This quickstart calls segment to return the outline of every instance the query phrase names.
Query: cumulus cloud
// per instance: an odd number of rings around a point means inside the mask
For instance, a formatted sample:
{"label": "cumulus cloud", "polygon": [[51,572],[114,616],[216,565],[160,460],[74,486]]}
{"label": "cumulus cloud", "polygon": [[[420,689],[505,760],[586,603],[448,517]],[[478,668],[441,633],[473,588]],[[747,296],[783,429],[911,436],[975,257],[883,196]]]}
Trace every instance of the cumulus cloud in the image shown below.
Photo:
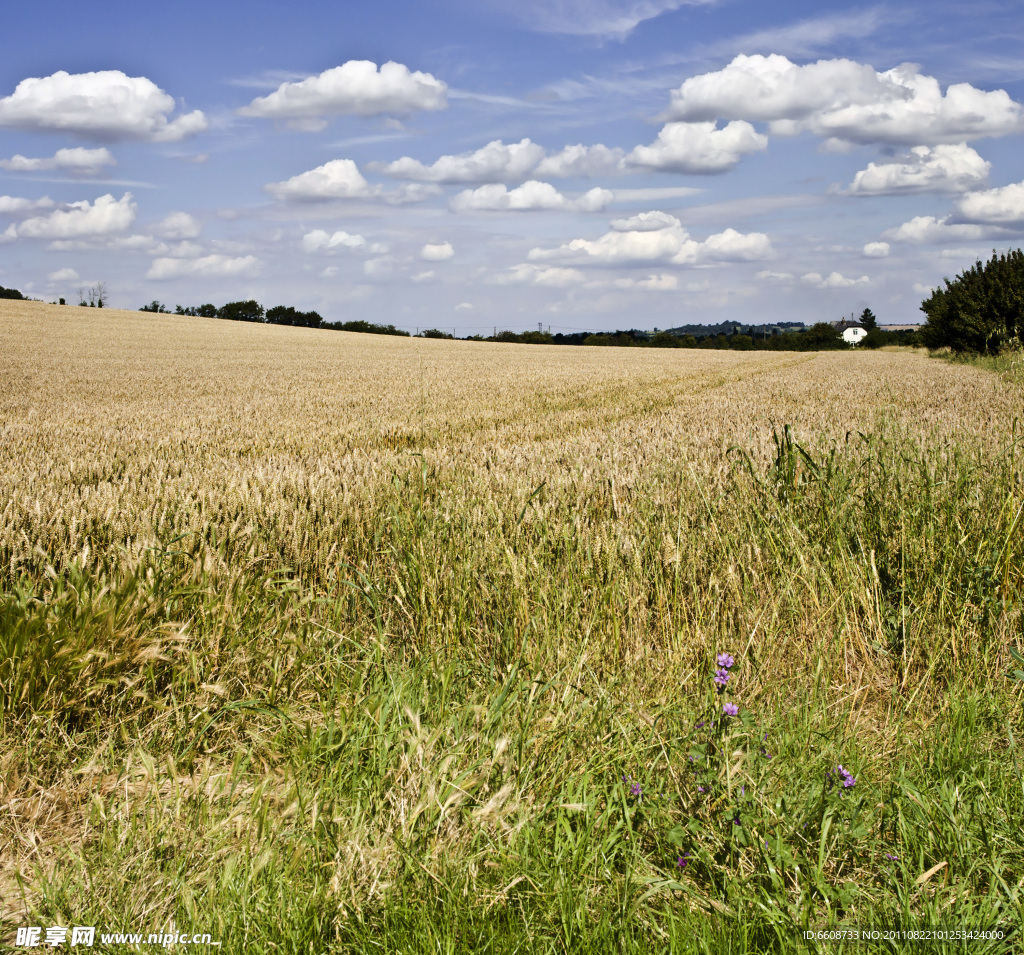
{"label": "cumulus cloud", "polygon": [[918,244],[942,244],[952,241],[969,241],[981,239],[986,235],[986,230],[981,225],[950,223],[951,215],[940,218],[932,216],[919,216],[883,233],[883,237],[891,241]]}
{"label": "cumulus cloud", "polygon": [[431,281],[436,275],[435,270],[428,270],[417,273],[411,276],[411,280],[415,283],[422,283]]}
{"label": "cumulus cloud", "polygon": [[30,172],[50,170],[57,170],[75,176],[90,177],[102,174],[105,166],[116,166],[116,160],[106,147],[90,149],[83,147],[58,149],[53,157],[30,158],[18,154],[8,159],[0,160],[0,168],[14,172]]}
{"label": "cumulus cloud", "polygon": [[257,258],[252,255],[234,257],[216,253],[192,258],[160,257],[153,260],[145,277],[156,280],[190,277],[232,277],[254,273],[259,263]]}
{"label": "cumulus cloud", "polygon": [[934,147],[919,146],[912,149],[909,156],[896,163],[869,163],[867,168],[857,173],[850,187],[850,194],[871,196],[930,192],[937,193],[961,193],[976,189],[985,184],[991,164],[965,143],[953,144],[941,144]]}
{"label": "cumulus cloud", "polygon": [[863,253],[866,257],[873,258],[883,258],[888,256],[890,252],[890,247],[889,243],[880,241],[866,243],[863,248]]}
{"label": "cumulus cloud", "polygon": [[600,144],[589,146],[578,144],[565,147],[559,152],[546,157],[539,162],[533,171],[535,175],[548,178],[587,177],[610,174],[623,171],[625,167],[624,158],[625,152],[620,148],[610,148]]}
{"label": "cumulus cloud", "polygon": [[949,85],[944,95],[936,78],[921,74],[916,64],[903,64],[883,73],[849,59],[822,60],[801,67],[780,55],[739,55],[722,70],[691,77],[674,91],[666,118],[691,122],[721,118],[770,122],[773,134],[792,135],[808,130],[827,138],[852,143],[881,143],[911,145],[965,142],[971,139],[1015,133],[1024,130],[1024,109],[1003,90],[983,91],[965,83]]}
{"label": "cumulus cloud", "polygon": [[816,289],[844,289],[869,284],[870,280],[868,276],[864,275],[855,279],[846,277],[834,270],[827,276],[823,277],[820,273],[814,272],[805,274],[800,278],[803,284]]}
{"label": "cumulus cloud", "polygon": [[362,235],[354,234],[339,230],[330,235],[326,230],[316,229],[303,236],[302,241],[302,247],[305,252],[310,253],[339,249],[365,249],[367,245],[366,239]]}
{"label": "cumulus cloud", "polygon": [[610,226],[614,231],[625,232],[639,232],[658,231],[662,229],[681,226],[680,220],[669,214],[659,211],[650,211],[636,214],[630,217],[611,220]]}
{"label": "cumulus cloud", "polygon": [[420,256],[423,260],[436,262],[449,260],[455,256],[454,249],[450,243],[446,242],[432,244],[430,243],[424,245],[421,250]]}
{"label": "cumulus cloud", "polygon": [[45,78],[28,78],[21,81],[11,95],[0,99],[0,126],[35,131],[60,131],[99,141],[145,140],[159,142],[178,141],[205,130],[209,124],[201,110],[196,110],[170,120],[175,104],[174,99],[146,77],[130,77],[118,70],[77,74],[59,71]]}
{"label": "cumulus cloud", "polygon": [[955,205],[958,217],[970,222],[1004,226],[1015,226],[1024,224],[1024,181],[964,196]]}
{"label": "cumulus cloud", "polygon": [[137,208],[130,193],[125,193],[119,201],[109,194],[98,197],[92,205],[86,200],[69,204],[63,209],[56,209],[48,215],[26,219],[17,227],[17,235],[21,237],[47,239],[70,239],[91,236],[100,236],[122,231],[130,227],[135,220]]}
{"label": "cumulus cloud", "polygon": [[444,155],[428,166],[410,157],[405,157],[381,167],[381,171],[390,176],[423,182],[451,183],[468,182],[494,183],[509,180],[525,179],[544,156],[545,150],[526,138],[517,143],[504,144],[501,140],[494,140],[474,152],[455,155]]}
{"label": "cumulus cloud", "polygon": [[583,282],[586,276],[577,269],[553,266],[543,266],[530,263],[524,263],[512,267],[506,271],[493,276],[490,280],[495,285],[525,284],[546,287],[565,287]]}
{"label": "cumulus cloud", "polygon": [[282,182],[266,184],[263,188],[279,200],[314,200],[360,198],[369,198],[379,194],[380,190],[370,185],[359,171],[355,161],[348,159],[336,159]]}
{"label": "cumulus cloud", "polygon": [[296,175],[285,181],[266,184],[263,188],[277,199],[284,201],[315,202],[343,199],[379,200],[394,205],[419,202],[440,192],[439,186],[407,183],[389,191],[378,185],[371,185],[363,176],[354,161],[349,159],[339,159],[330,161],[316,168]]}
{"label": "cumulus cloud", "polygon": [[379,67],[371,61],[353,60],[298,82],[284,82],[272,94],[254,99],[250,104],[238,111],[241,115],[284,120],[294,127],[316,131],[327,126],[325,117],[339,115],[373,116],[382,114],[405,115],[422,110],[440,110],[447,106],[447,85],[428,73],[410,71],[405,65],[389,61]]}
{"label": "cumulus cloud", "polygon": [[53,272],[48,275],[48,280],[53,283],[60,283],[74,281],[79,281],[80,277],[74,268],[64,268]]}
{"label": "cumulus cloud", "polygon": [[44,209],[53,208],[54,202],[47,197],[36,200],[7,196],[0,196],[0,215],[25,216]]}
{"label": "cumulus cloud", "polygon": [[734,167],[744,155],[766,149],[768,137],[758,133],[750,123],[743,121],[732,121],[720,130],[714,121],[703,122],[674,122],[666,124],[659,133],[657,140],[649,146],[637,146],[626,159],[630,164],[657,170],[699,174],[724,172]]}
{"label": "cumulus cloud", "polygon": [[455,211],[537,211],[546,210],[592,212],[601,210],[615,198],[611,191],[601,188],[594,188],[575,199],[570,199],[548,183],[531,180],[510,191],[504,184],[488,184],[473,190],[466,190],[453,197],[449,206]]}
{"label": "cumulus cloud", "polygon": [[[576,239],[555,249],[535,248],[528,253],[530,261],[560,260],[578,264],[619,265],[647,262],[662,262],[686,266],[718,261],[752,261],[771,257],[772,251],[769,237],[762,233],[741,234],[732,228],[711,236],[703,241],[694,240],[674,217],[666,216],[660,228],[651,227],[652,220],[645,221],[643,229],[613,229],[596,240]],[[617,220],[620,224],[629,220]]]}
{"label": "cumulus cloud", "polygon": [[196,218],[185,212],[172,212],[153,227],[154,233],[166,239],[173,240],[191,239],[197,237],[202,232],[202,225]]}

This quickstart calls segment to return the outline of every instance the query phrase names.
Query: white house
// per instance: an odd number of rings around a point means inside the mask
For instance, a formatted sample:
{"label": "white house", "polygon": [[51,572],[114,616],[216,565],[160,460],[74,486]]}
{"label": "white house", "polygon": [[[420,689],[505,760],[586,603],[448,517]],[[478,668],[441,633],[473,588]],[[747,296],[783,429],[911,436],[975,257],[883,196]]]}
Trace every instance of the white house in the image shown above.
{"label": "white house", "polygon": [[861,326],[858,325],[845,328],[842,333],[843,340],[852,345],[856,345],[867,336],[868,332]]}

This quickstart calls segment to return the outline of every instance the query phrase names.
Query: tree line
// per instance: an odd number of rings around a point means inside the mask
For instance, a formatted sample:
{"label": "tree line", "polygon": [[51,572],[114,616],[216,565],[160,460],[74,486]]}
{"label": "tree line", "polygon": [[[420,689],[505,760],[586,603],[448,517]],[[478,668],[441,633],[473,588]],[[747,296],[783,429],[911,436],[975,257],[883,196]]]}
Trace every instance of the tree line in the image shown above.
{"label": "tree line", "polygon": [[[488,342],[574,346],[599,346],[749,350],[812,351],[849,348],[839,329],[824,321],[808,328],[796,322],[786,322],[775,325],[744,325],[738,322],[725,322],[715,326],[690,325],[653,333],[637,329],[596,332],[556,333],[537,331],[516,332],[503,330],[489,336],[474,335],[462,340]],[[326,322],[317,311],[302,311],[290,306],[277,306],[267,309],[254,300],[231,302],[219,307],[212,304],[184,307],[178,304],[172,311],[155,299],[139,311],[343,331],[411,337],[410,333],[389,324],[379,324],[366,321]],[[858,320],[869,332],[860,347],[875,348],[891,344],[919,344],[913,330],[892,332],[879,329],[874,314],[866,307]],[[417,337],[433,339],[455,339],[454,335],[434,328],[417,332]]]}

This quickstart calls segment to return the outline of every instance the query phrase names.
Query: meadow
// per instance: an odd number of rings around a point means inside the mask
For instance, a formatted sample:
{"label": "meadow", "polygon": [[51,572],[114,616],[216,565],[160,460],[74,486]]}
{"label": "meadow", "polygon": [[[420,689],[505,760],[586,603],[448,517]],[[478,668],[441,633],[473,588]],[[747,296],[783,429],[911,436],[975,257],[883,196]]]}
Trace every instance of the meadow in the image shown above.
{"label": "meadow", "polygon": [[0,303],[0,933],[11,944],[22,926],[95,926],[101,951],[100,932],[209,933],[226,952],[1009,952],[1018,949],[1024,907],[1024,674],[1010,652],[1024,644],[1023,366],[955,364],[914,351],[792,353],[553,347],[397,338],[21,302]]}

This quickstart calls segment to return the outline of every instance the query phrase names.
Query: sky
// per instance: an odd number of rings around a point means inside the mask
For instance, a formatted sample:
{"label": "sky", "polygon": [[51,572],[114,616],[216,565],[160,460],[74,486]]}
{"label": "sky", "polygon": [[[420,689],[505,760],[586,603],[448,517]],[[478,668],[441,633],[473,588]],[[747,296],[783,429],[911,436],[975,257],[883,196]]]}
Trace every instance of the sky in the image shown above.
{"label": "sky", "polygon": [[920,304],[933,288],[996,251],[1019,247],[1024,230],[1024,13],[1018,0],[858,4],[818,0],[385,0],[287,5],[271,0],[161,4],[40,0],[5,11],[5,51],[0,63],[0,284],[50,302],[103,282],[110,306],[135,309],[156,299],[170,308],[249,299],[317,311],[328,321],[364,320],[466,335],[544,327],[553,331],[668,328],[689,324],[835,321],[870,306],[883,325],[920,322]]}

